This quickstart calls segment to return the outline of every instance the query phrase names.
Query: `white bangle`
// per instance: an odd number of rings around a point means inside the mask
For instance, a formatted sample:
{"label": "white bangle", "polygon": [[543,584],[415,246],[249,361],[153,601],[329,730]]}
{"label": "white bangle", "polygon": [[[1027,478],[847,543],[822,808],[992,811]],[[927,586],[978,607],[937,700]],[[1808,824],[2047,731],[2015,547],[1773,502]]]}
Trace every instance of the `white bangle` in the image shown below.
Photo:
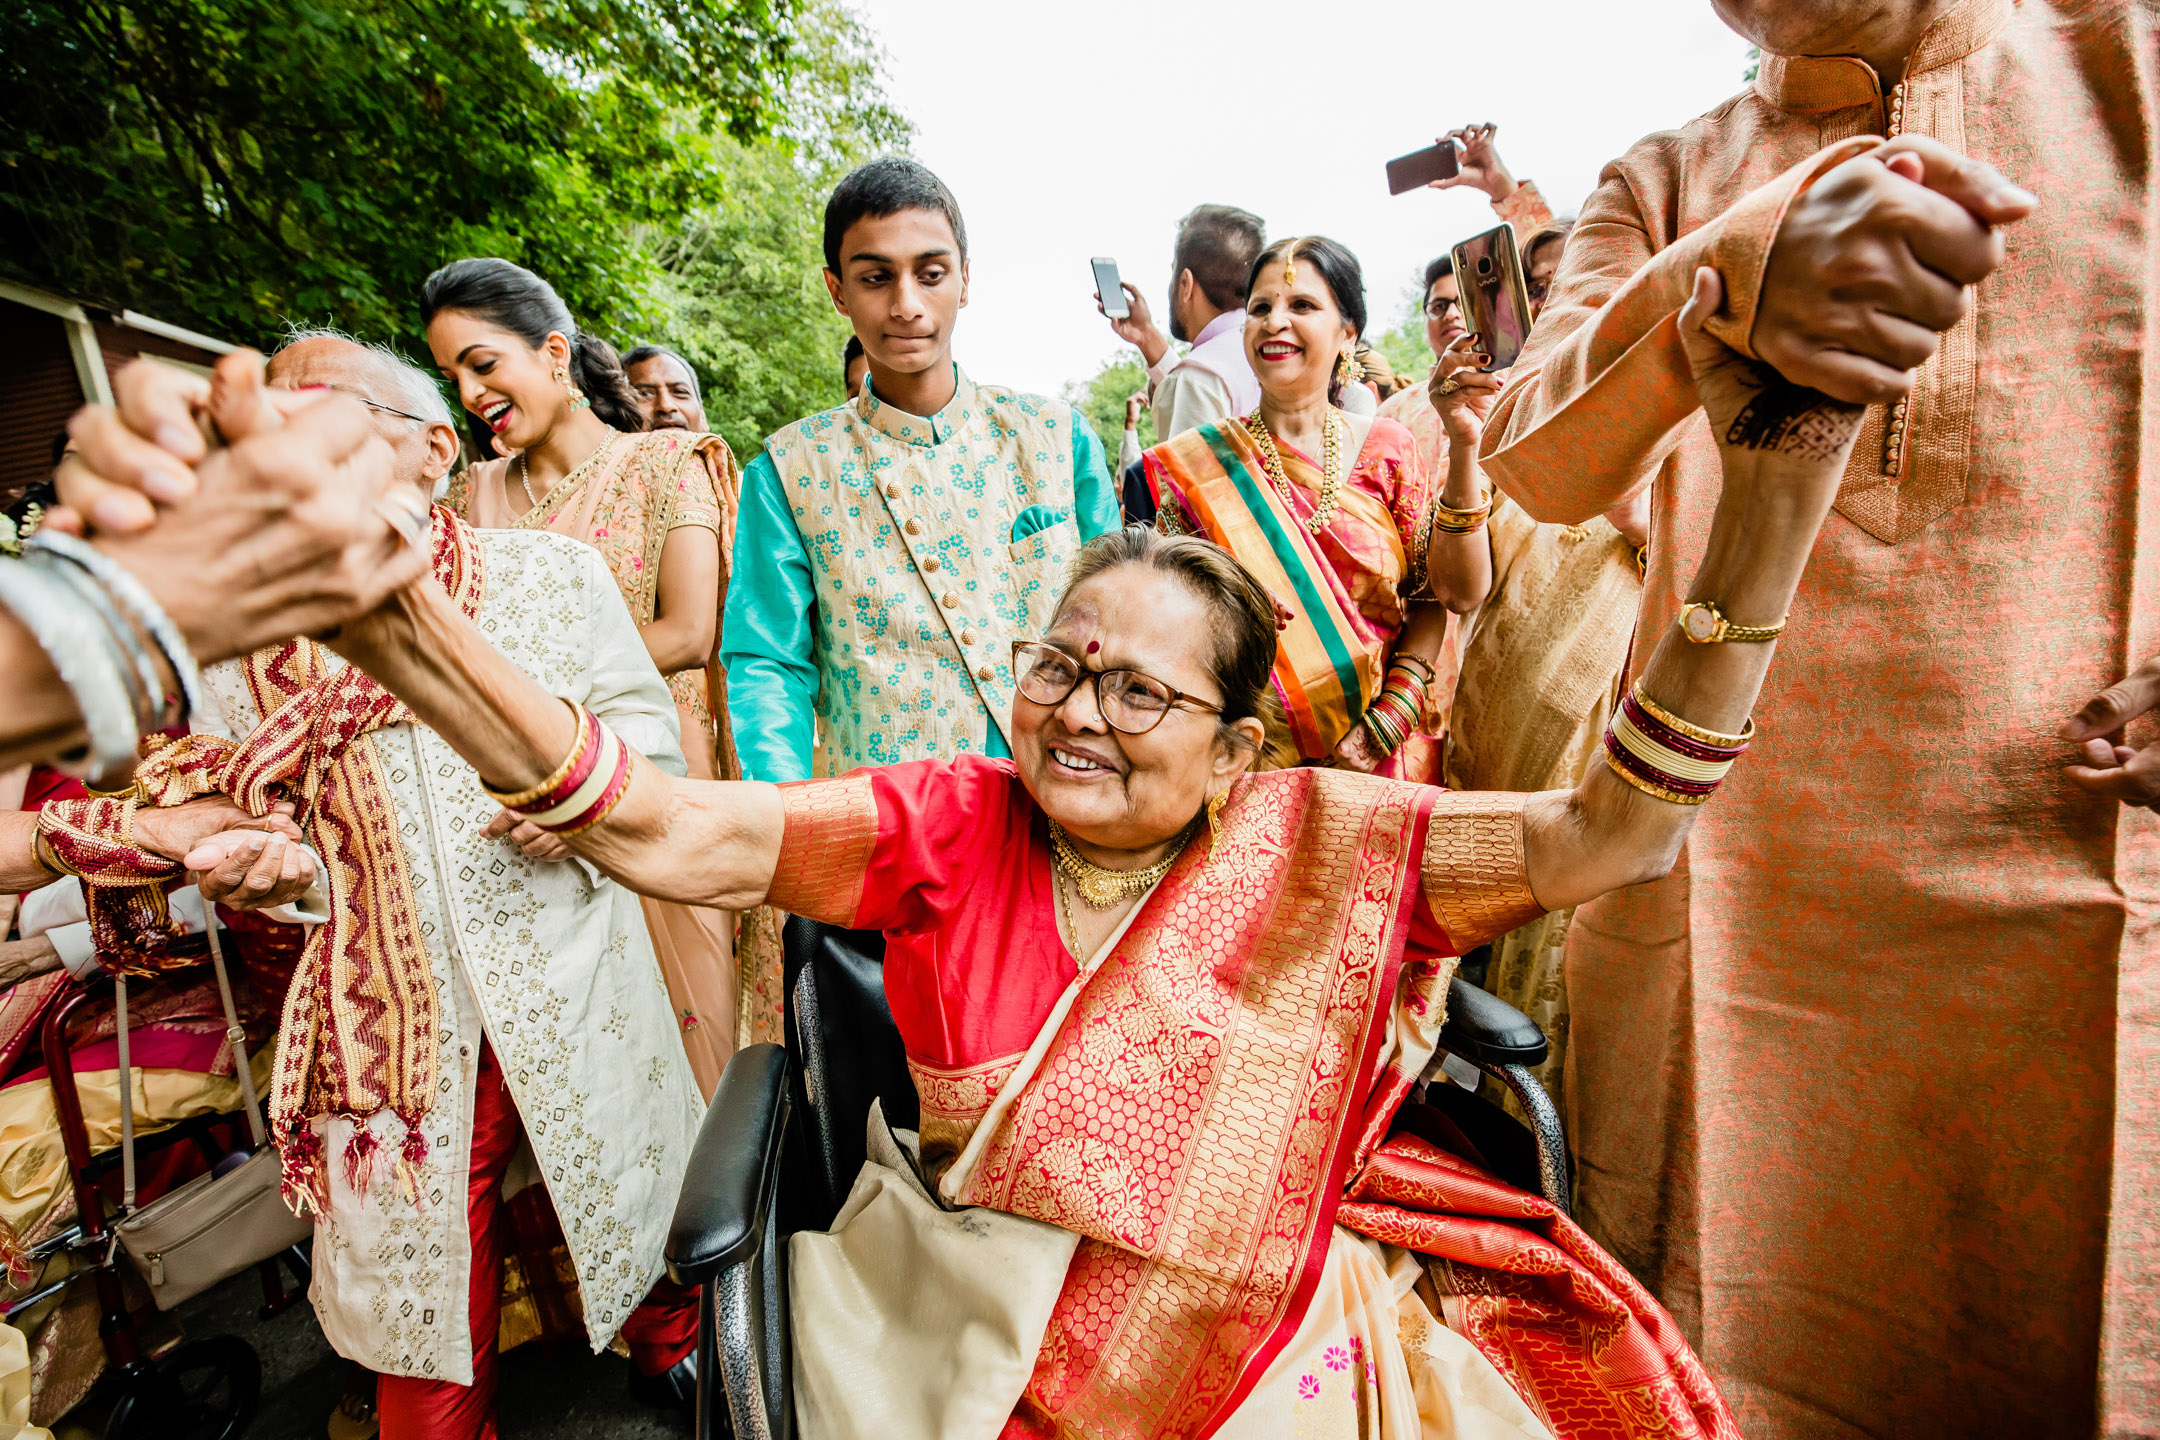
{"label": "white bangle", "polygon": [[28,542],[25,550],[42,550],[71,561],[104,588],[126,617],[157,646],[180,689],[181,712],[168,723],[182,724],[203,709],[200,675],[188,643],[162,606],[126,568],[79,538],[61,532],[41,531]]}
{"label": "white bangle", "polygon": [[111,637],[99,635],[100,625],[76,606],[61,581],[20,560],[0,558],[0,603],[26,627],[74,698],[90,740],[86,750],[77,757],[61,756],[55,766],[66,773],[104,778],[122,773],[136,761],[135,707],[121,657],[115,654]]}

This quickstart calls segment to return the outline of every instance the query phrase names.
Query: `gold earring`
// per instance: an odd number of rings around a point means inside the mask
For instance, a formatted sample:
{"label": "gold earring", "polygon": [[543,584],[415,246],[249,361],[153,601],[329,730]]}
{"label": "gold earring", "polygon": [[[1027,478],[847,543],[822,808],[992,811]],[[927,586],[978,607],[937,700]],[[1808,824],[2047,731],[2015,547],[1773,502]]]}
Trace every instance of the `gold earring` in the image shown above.
{"label": "gold earring", "polygon": [[1221,834],[1220,817],[1227,803],[1230,788],[1226,786],[1211,794],[1206,804],[1206,812],[1209,835],[1208,857],[1212,859]]}
{"label": "gold earring", "polygon": [[567,366],[559,364],[553,372],[555,378],[563,387],[570,398],[571,408],[575,409],[589,406],[589,399],[582,390],[570,377]]}
{"label": "gold earring", "polygon": [[1353,351],[1346,349],[1340,353],[1337,368],[1337,376],[1345,385],[1359,383],[1364,377],[1366,372],[1364,367]]}

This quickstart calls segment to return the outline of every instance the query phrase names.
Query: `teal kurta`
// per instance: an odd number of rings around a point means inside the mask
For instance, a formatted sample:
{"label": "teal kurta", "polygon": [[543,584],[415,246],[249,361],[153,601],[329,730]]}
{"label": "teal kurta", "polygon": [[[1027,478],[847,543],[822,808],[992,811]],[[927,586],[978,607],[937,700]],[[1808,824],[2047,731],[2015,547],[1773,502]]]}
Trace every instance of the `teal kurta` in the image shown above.
{"label": "teal kurta", "polygon": [[1081,416],[1060,401],[974,384],[956,367],[957,391],[943,410],[924,418],[877,401],[868,382],[854,400],[778,431],[745,469],[723,629],[730,719],[745,778],[778,782],[811,777],[814,738],[823,724],[825,772],[963,753],[1004,755],[1011,698],[1010,641],[1040,635],[1079,542],[1117,527],[1121,513],[1099,440]]}

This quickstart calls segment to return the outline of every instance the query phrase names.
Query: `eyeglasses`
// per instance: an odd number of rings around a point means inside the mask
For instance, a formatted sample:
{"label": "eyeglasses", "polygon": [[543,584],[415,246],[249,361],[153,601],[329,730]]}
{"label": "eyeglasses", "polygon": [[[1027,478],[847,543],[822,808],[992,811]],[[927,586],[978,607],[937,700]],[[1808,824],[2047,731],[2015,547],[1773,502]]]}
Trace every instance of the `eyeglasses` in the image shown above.
{"label": "eyeglasses", "polygon": [[426,425],[438,423],[425,417],[382,404],[356,391],[344,390],[340,387],[333,387],[351,396],[370,408]]}
{"label": "eyeglasses", "polygon": [[1459,299],[1448,297],[1435,297],[1426,304],[1424,313],[1433,320],[1444,320],[1459,304]]}
{"label": "eyeglasses", "polygon": [[1098,707],[1109,725],[1123,734],[1140,735],[1155,729],[1171,709],[1182,707],[1220,716],[1223,707],[1191,697],[1139,671],[1128,669],[1087,670],[1067,652],[1043,642],[1015,641],[1011,652],[1020,695],[1043,706],[1060,706],[1082,683],[1094,683]]}

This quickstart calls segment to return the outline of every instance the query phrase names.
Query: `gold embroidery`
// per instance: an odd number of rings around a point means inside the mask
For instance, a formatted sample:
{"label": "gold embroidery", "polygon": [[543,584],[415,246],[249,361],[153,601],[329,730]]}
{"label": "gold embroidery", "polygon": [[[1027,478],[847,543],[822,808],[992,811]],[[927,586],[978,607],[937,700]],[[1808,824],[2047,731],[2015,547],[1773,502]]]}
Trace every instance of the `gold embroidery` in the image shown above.
{"label": "gold embroidery", "polygon": [[1524,811],[1529,795],[1518,793],[1445,792],[1435,798],[1423,856],[1423,889],[1428,906],[1459,954],[1544,914],[1529,888],[1523,839]]}
{"label": "gold embroidery", "polygon": [[784,802],[785,826],[780,855],[765,902],[778,909],[843,926],[852,925],[861,902],[866,871],[877,837],[878,815],[870,776],[856,775],[836,780],[804,782],[780,786]]}
{"label": "gold embroidery", "polygon": [[1401,939],[1396,931],[1417,812],[1430,792],[1343,772],[1298,769],[1249,778],[1237,786],[1212,853],[1195,847],[1163,882],[1120,947],[1087,983],[1044,1061],[987,1146],[964,1199],[1066,1225],[1084,1236],[1022,1407],[1072,1434],[1150,1436],[1195,1433],[1229,1400],[1256,1349],[1284,1322],[1300,1273],[1325,1234],[1332,1178],[1348,1137],[1339,1117],[1350,1107]]}
{"label": "gold embroidery", "polygon": [[942,1070],[907,1061],[920,1103],[920,1148],[925,1171],[935,1178],[960,1156],[983,1117],[1024,1057],[1023,1051],[961,1070]]}

